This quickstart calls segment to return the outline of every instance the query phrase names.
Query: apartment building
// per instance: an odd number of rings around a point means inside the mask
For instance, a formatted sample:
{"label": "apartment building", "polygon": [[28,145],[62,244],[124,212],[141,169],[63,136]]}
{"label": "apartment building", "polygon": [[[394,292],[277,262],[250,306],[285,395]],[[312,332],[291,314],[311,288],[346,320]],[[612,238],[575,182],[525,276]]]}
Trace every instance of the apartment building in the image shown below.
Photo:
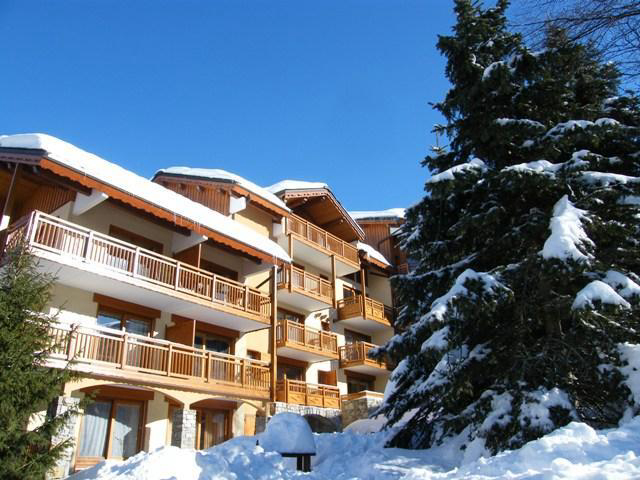
{"label": "apartment building", "polygon": [[371,360],[366,353],[392,336],[392,295],[389,280],[395,266],[366,241],[366,225],[355,221],[325,184],[287,181],[265,188],[223,170],[171,167],[159,170],[151,181],[51,136],[31,134],[0,137],[0,182],[3,200],[2,234],[7,246],[21,240],[27,242],[41,269],[57,276],[48,312],[58,317],[50,334],[57,347],[48,362],[54,368],[63,368],[70,359],[83,377],[66,385],[54,408],[61,411],[91,393],[96,400],[60,434],[74,437],[75,445],[56,471],[58,477],[108,458],[123,459],[141,451],[169,445],[190,448],[207,448],[231,437],[260,431],[268,417],[283,410],[304,414],[319,428],[339,427],[365,415],[380,400],[390,372],[385,363]]}

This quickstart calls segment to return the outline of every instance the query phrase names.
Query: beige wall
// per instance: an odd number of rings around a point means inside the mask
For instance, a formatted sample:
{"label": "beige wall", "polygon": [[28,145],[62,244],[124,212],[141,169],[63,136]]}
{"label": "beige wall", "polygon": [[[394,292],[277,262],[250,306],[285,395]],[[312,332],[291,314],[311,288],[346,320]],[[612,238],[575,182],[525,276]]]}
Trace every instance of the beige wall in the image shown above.
{"label": "beige wall", "polygon": [[238,222],[243,224],[254,230],[262,235],[269,237],[271,233],[273,219],[271,215],[256,207],[248,204],[246,208],[232,215],[232,218]]}

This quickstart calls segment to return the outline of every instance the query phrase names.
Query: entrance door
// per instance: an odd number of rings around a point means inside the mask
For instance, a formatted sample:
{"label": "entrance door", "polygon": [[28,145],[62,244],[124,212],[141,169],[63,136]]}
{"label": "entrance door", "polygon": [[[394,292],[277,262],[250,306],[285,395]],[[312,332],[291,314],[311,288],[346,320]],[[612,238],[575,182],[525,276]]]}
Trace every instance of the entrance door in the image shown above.
{"label": "entrance door", "polygon": [[223,442],[229,438],[229,412],[225,410],[220,410],[198,409],[196,419],[197,426],[196,439],[196,449],[206,449]]}

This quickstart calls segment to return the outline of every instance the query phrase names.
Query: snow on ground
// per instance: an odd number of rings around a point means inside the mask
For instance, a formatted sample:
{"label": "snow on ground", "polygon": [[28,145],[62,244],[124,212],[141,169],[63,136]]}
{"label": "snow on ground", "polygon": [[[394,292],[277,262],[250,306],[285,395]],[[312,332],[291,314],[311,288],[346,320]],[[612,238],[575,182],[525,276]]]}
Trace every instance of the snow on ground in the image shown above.
{"label": "snow on ground", "polygon": [[273,479],[344,480],[351,479],[374,480],[397,480],[440,479],[444,480],[539,479],[640,479],[640,417],[635,417],[619,428],[597,431],[582,423],[574,422],[516,450],[503,452],[491,458],[482,458],[460,465],[463,452],[457,451],[449,444],[426,450],[409,450],[383,447],[387,432],[364,434],[348,430],[343,433],[314,435],[318,453],[313,459],[311,473],[306,474],[292,470],[291,460],[257,446],[255,437],[239,437],[205,451],[196,452],[172,447],[165,447],[149,453],[141,453],[123,462],[109,461],[75,475],[74,480],[98,480],[165,479],[180,480],[205,479],[264,480]]}

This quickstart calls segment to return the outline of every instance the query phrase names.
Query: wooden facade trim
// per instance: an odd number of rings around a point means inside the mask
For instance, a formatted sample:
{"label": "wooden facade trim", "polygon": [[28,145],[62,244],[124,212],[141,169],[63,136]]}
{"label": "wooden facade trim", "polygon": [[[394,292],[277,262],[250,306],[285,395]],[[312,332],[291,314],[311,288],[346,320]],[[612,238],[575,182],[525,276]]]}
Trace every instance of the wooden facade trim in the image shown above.
{"label": "wooden facade trim", "polygon": [[161,311],[156,309],[121,300],[94,292],[93,301],[97,303],[98,305],[120,311],[153,319],[159,318],[161,315]]}
{"label": "wooden facade trim", "polygon": [[226,181],[213,179],[209,180],[201,177],[192,177],[184,175],[163,172],[153,177],[153,181],[157,183],[181,183],[202,186],[209,188],[219,188],[235,194],[239,196],[246,197],[248,201],[254,204],[255,206],[268,213],[278,220],[288,215],[288,211],[273,203],[250,191],[238,184],[231,181]]}
{"label": "wooden facade trim", "polygon": [[70,168],[60,164],[44,156],[39,163],[41,167],[58,175],[68,178],[88,187],[97,189],[115,199],[151,214],[157,217],[168,221],[178,227],[183,227],[205,236],[214,241],[227,246],[252,258],[261,260],[270,263],[284,263],[270,255],[241,242],[221,234],[174,213],[168,209],[162,208],[98,180],[87,176]]}

